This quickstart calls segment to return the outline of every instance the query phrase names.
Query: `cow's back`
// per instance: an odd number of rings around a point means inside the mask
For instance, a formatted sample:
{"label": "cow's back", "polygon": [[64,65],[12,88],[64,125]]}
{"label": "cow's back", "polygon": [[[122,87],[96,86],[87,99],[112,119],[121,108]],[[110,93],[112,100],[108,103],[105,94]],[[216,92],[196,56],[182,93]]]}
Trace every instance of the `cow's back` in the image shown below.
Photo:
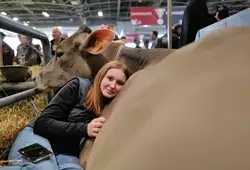
{"label": "cow's back", "polygon": [[87,165],[87,170],[148,170],[157,169],[180,170],[241,170],[250,169],[250,87],[250,29],[238,28],[233,31],[229,29],[208,36],[203,40],[176,51],[161,62],[137,73],[131,77],[123,92],[111,110],[111,116],[96,140]]}

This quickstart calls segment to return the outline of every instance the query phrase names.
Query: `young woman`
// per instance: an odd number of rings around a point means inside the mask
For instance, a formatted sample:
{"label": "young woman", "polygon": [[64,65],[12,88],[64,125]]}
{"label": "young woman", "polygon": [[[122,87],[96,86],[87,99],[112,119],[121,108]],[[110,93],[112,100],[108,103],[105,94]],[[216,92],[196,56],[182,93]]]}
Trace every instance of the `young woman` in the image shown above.
{"label": "young woman", "polygon": [[[13,169],[37,169],[54,170],[58,169],[69,170],[78,170],[82,169],[79,164],[79,146],[81,139],[88,136],[92,137],[96,137],[106,120],[101,116],[101,112],[107,104],[109,104],[112,100],[119,92],[129,77],[128,71],[120,61],[112,61],[103,66],[97,74],[92,85],[88,79],[74,78],[61,88],[41,114],[25,128],[20,132],[15,141],[9,154],[9,160],[14,160],[21,159],[24,163],[21,165],[14,164],[15,167],[10,167]],[[54,154],[50,159],[34,164],[29,162],[22,158],[21,154],[17,153],[19,149],[35,143],[38,143],[53,152]]]}

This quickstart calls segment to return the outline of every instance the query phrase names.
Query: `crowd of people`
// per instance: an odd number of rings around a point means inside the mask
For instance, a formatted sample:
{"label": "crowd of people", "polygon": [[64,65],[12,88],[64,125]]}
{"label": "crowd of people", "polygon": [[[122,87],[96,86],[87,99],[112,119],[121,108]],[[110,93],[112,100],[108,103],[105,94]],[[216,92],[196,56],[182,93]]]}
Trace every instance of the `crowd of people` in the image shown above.
{"label": "crowd of people", "polygon": [[[20,42],[21,43],[17,46],[16,53],[16,55],[14,51],[4,40],[4,39],[6,35],[2,32],[0,32],[1,36],[0,36],[2,43],[2,47],[3,65],[12,65],[15,63],[19,65],[28,66],[38,65],[43,66],[43,60],[44,60],[41,46],[38,44],[33,44],[33,38],[29,36],[18,34],[18,38]],[[68,37],[67,34],[62,34],[61,30],[58,28],[53,28],[52,32],[52,36],[53,38],[50,42],[51,51],[51,55],[54,56],[55,54],[55,50],[58,44],[66,38]]]}

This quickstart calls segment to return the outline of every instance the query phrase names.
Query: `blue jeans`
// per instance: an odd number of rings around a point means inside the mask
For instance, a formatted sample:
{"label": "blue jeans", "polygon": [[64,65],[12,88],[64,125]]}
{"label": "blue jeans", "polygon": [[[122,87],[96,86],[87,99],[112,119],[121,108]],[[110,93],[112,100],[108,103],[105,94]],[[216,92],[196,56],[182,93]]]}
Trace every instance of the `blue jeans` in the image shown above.
{"label": "blue jeans", "polygon": [[23,158],[19,152],[18,151],[19,149],[32,144],[37,143],[38,143],[46,148],[51,151],[52,151],[51,145],[50,144],[48,140],[40,136],[33,133],[33,128],[29,127],[25,127],[19,134],[15,140],[15,141],[10,151],[8,158],[10,160],[22,160],[22,163],[12,163],[11,166],[0,168],[0,170],[83,170],[83,169],[79,164],[79,160],[77,157],[69,155],[61,154],[55,156],[55,155],[51,156],[49,160],[44,160],[35,164],[30,162]]}

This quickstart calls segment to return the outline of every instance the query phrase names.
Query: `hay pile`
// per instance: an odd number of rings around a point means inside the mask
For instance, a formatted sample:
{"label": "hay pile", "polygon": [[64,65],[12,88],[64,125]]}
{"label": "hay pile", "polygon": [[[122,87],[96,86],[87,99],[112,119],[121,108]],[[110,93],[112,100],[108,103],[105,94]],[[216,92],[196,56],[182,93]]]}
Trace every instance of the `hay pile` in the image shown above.
{"label": "hay pile", "polygon": [[32,66],[28,68],[30,69],[29,70],[32,74],[31,73],[32,77],[31,75],[32,80],[39,74],[42,68],[41,66]]}
{"label": "hay pile", "polygon": [[5,78],[1,73],[0,71],[0,85],[4,80],[5,82]]}

